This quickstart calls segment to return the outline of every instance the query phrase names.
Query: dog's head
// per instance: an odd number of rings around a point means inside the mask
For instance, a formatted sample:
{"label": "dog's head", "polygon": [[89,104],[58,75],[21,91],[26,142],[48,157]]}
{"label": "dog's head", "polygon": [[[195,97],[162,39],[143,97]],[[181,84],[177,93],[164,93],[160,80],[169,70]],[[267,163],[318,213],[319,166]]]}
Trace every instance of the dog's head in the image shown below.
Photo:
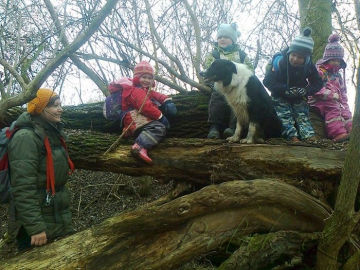
{"label": "dog's head", "polygon": [[237,74],[237,70],[236,65],[232,62],[228,60],[222,59],[216,59],[206,71],[200,72],[200,75],[205,78],[205,82],[215,82],[222,81],[224,87],[228,86],[231,82],[233,74]]}

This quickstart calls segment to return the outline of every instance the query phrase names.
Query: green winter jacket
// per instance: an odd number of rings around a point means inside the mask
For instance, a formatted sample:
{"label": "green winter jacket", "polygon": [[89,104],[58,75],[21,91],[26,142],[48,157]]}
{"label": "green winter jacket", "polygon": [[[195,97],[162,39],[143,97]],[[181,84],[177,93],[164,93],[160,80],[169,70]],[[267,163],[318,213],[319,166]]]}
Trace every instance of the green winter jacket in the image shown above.
{"label": "green winter jacket", "polygon": [[220,59],[224,59],[232,61],[239,63],[241,63],[240,58],[242,53],[245,57],[243,63],[247,65],[251,70],[253,70],[253,66],[249,59],[244,52],[240,49],[238,44],[235,44],[232,49],[232,50],[228,51],[223,49],[224,48],[219,47],[217,42],[214,42],[214,47],[212,52],[207,54],[205,58],[204,64],[204,68],[207,69],[213,63],[215,59],[214,55],[219,55]]}
{"label": "green winter jacket", "polygon": [[[70,195],[66,186],[69,168],[66,151],[61,144],[60,136],[64,137],[61,124],[54,125],[44,120],[38,116],[32,116],[27,113],[23,113],[15,123],[20,129],[15,133],[8,146],[11,187],[12,200],[10,204],[14,208],[14,212],[13,220],[15,224],[9,231],[14,238],[18,230],[22,226],[24,227],[29,236],[45,231],[48,239],[50,239],[70,233],[72,230],[70,204]],[[45,135],[49,137],[54,165],[55,179],[55,188],[56,192],[55,197],[51,200],[49,205],[45,204],[46,194],[46,152],[44,144]]]}

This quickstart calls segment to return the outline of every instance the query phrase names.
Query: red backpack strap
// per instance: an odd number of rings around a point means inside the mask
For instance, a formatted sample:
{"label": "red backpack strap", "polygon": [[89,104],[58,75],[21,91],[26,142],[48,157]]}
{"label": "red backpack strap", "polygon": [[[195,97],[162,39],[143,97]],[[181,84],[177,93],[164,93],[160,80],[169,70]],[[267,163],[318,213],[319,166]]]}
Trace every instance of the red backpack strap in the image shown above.
{"label": "red backpack strap", "polygon": [[67,159],[69,166],[70,169],[68,173],[70,175],[74,172],[75,168],[74,164],[70,158],[70,155],[69,157],[67,146],[63,137],[60,137],[60,139],[61,143],[65,150],[67,155]]}
{"label": "red backpack strap", "polygon": [[46,175],[47,185],[46,190],[48,195],[49,195],[51,191],[51,194],[53,197],[55,194],[55,177],[53,160],[52,156],[52,152],[49,140],[47,136],[44,139],[44,143],[46,151]]}

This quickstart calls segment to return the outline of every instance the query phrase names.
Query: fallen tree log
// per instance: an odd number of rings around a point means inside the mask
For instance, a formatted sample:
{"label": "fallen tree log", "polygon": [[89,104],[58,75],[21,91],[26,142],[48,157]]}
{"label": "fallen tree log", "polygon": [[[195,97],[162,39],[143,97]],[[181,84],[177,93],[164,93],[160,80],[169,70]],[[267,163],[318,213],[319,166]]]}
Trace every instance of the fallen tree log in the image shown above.
{"label": "fallen tree log", "polygon": [[12,270],[17,269],[119,269],[173,269],[201,255],[217,249],[222,245],[234,238],[256,232],[262,233],[283,230],[289,230],[308,233],[321,231],[324,225],[324,221],[330,214],[331,209],[309,195],[292,186],[269,179],[259,179],[248,181],[234,181],[221,184],[208,186],[200,190],[162,205],[143,208],[111,218],[99,225],[43,247],[37,248],[4,262],[0,262],[0,269]]}
{"label": "fallen tree log", "polygon": [[331,150],[303,145],[274,144],[231,144],[221,140],[193,139],[167,139],[149,152],[155,164],[150,166],[133,158],[130,154],[130,145],[132,141],[125,141],[114,152],[104,155],[104,153],[116,137],[107,134],[75,132],[69,134],[69,148],[71,157],[75,162],[78,168],[93,170],[101,170],[127,174],[135,176],[148,175],[167,180],[186,180],[205,185],[237,179],[250,179],[273,176],[287,176],[295,178],[311,178],[315,180],[338,180],[341,173],[345,151]]}
{"label": "fallen tree log", "polygon": [[[209,126],[207,122],[208,116],[208,107],[209,97],[198,91],[191,91],[186,94],[173,95],[173,100],[177,107],[178,113],[174,118],[170,120],[172,128],[168,131],[168,137],[185,138],[206,138],[208,132]],[[107,133],[120,133],[120,123],[106,120],[103,116],[103,102],[98,103],[84,104],[73,106],[65,106],[62,118],[66,128],[71,129],[76,129],[89,130]],[[310,110],[310,119],[317,135],[322,138],[325,138],[324,123],[323,119],[315,111]],[[7,111],[5,118],[0,121],[0,127],[7,126],[19,116],[25,110],[18,107],[16,107]]]}
{"label": "fallen tree log", "polygon": [[[177,115],[173,118],[169,119],[172,127],[168,133],[168,137],[193,138],[206,138],[209,127],[207,122],[208,114],[208,107],[209,97],[197,91],[192,91],[186,94],[176,95],[172,98],[176,104],[178,111]],[[71,129],[89,130],[107,133],[121,133],[120,125],[120,121],[109,121],[104,118],[103,113],[103,102],[97,102],[99,103],[84,104],[73,106],[65,106],[62,118],[66,128]],[[15,120],[25,110],[18,107],[16,107],[7,111],[5,118],[0,123],[0,128],[4,126],[9,126],[11,122]]]}
{"label": "fallen tree log", "polygon": [[77,168],[85,169],[110,171],[135,176],[149,175],[161,180],[178,180],[185,181],[200,185],[206,185],[239,179],[251,179],[269,177],[274,177],[282,179],[286,182],[302,189],[312,195],[321,199],[328,198],[333,192],[339,181],[344,160],[345,152],[336,150],[298,145],[289,145],[284,143],[275,145],[267,144],[256,144],[252,145],[230,144],[220,140],[192,139],[167,139],[154,149],[150,151],[150,155],[153,159],[155,165],[149,166],[133,158],[130,154],[130,141],[123,140],[124,144],[119,146],[113,153],[103,154],[116,137],[107,134],[93,133],[86,133],[75,131],[69,134],[69,144],[70,154]]}

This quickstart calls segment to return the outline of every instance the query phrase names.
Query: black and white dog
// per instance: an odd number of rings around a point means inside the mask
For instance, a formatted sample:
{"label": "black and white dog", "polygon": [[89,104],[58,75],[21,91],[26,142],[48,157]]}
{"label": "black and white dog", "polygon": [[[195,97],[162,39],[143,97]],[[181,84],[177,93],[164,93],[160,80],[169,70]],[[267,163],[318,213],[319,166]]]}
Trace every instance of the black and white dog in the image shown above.
{"label": "black and white dog", "polygon": [[[216,59],[206,71],[200,73],[205,79],[205,81],[213,81],[215,89],[224,95],[228,103],[231,107],[237,119],[237,123],[235,132],[233,136],[226,139],[231,142],[251,143],[264,142],[263,138],[280,137],[282,125],[273,107],[271,99],[264,87],[259,80],[245,64],[241,64],[222,59]],[[247,128],[248,130],[247,135],[244,139],[240,140],[242,131]]]}

